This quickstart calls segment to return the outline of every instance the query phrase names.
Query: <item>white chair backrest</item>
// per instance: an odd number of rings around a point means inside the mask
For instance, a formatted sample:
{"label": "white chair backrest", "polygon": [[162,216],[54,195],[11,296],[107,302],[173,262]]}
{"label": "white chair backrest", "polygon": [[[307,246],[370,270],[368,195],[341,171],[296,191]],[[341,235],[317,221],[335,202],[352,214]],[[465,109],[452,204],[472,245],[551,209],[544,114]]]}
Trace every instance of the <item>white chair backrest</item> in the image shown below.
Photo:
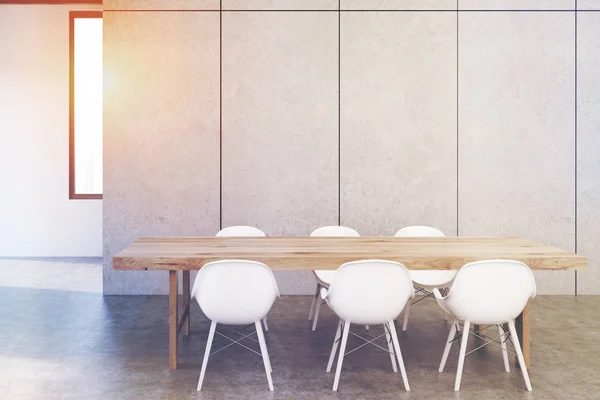
{"label": "white chair backrest", "polygon": [[276,282],[271,269],[264,264],[259,262],[243,260],[223,260],[205,264],[200,270],[196,278],[192,291],[192,297],[196,299],[203,312],[209,319],[218,323],[237,325],[244,324],[249,324],[260,320],[266,316],[279,294]]}
{"label": "white chair backrest", "polygon": [[249,226],[231,226],[222,229],[214,236],[219,237],[235,237],[239,236],[241,237],[245,236],[252,237],[262,237],[266,236],[264,232],[257,228]]}
{"label": "white chair backrest", "polygon": [[[355,230],[351,228],[343,226],[326,226],[315,229],[311,234],[310,237],[360,237],[359,233]],[[318,270],[313,272],[320,281],[327,283],[331,283],[334,278],[336,270]]]}
{"label": "white chair backrest", "polygon": [[[415,284],[422,287],[432,288],[437,286],[440,287],[448,287],[456,275],[458,271],[448,270],[411,270],[411,276]],[[399,230],[395,235],[397,237],[444,237],[445,235],[438,229],[427,226],[408,226]]]}
{"label": "white chair backrest", "polygon": [[432,227],[426,226],[408,226],[403,228],[396,232],[395,236],[398,237],[445,237],[444,233],[437,229]]}
{"label": "white chair backrest", "polygon": [[360,237],[359,233],[355,230],[351,228],[343,226],[324,226],[319,228],[318,228],[313,231],[310,236],[319,237],[319,236],[324,237],[337,237],[335,236],[344,237]]}
{"label": "white chair backrest", "polygon": [[339,267],[336,273],[335,279],[330,286],[327,297],[328,302],[337,315],[344,320],[360,324],[378,324],[394,320],[401,312],[410,298],[415,294],[408,271],[402,264],[396,262],[383,260],[365,260],[346,263]]}
{"label": "white chair backrest", "polygon": [[536,286],[534,276],[530,268],[522,262],[510,260],[488,260],[469,263],[460,269],[446,299],[448,305],[459,319],[481,324],[496,324],[505,323],[516,318],[522,312],[528,300],[536,296]]}

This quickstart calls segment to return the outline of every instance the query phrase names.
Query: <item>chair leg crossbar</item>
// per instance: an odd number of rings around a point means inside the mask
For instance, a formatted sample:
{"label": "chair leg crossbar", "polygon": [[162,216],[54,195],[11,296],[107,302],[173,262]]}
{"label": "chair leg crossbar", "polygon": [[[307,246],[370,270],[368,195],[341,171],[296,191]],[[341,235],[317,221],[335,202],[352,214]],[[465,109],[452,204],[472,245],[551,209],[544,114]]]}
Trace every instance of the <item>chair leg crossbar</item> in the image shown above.
{"label": "chair leg crossbar", "polygon": [[[371,344],[389,353],[394,373],[398,371],[399,365],[406,391],[410,390],[396,332],[393,322],[385,323],[384,326],[385,332],[377,336],[373,335],[368,332],[362,332],[359,334],[350,330],[350,323],[341,321],[338,325],[326,371],[330,373],[338,346],[340,347],[335,377],[334,381],[333,390],[337,392],[343,360],[345,356],[369,344]],[[349,334],[359,338],[366,342],[347,352],[346,351],[347,339]],[[387,349],[383,347],[375,341],[384,341],[387,345]]]}
{"label": "chair leg crossbar", "polygon": [[[434,293],[425,289],[421,287],[415,286],[413,286],[415,290],[415,294],[417,294],[422,293],[424,296],[412,302],[411,305],[413,305],[429,297],[435,298],[435,297]],[[440,291],[443,297],[446,295],[447,289],[443,287]]]}
{"label": "chair leg crossbar", "polygon": [[[423,288],[416,286],[414,286],[415,292],[415,294],[419,294],[420,293],[425,294],[422,297],[412,302],[411,305],[413,305],[427,298],[427,297],[431,297],[433,298],[435,297],[433,293]],[[440,290],[443,291],[445,291],[445,289]]]}
{"label": "chair leg crossbar", "polygon": [[[362,332],[373,339],[370,339],[363,337],[349,329],[349,334],[350,334],[363,340],[366,342],[349,351],[345,353],[345,356],[369,344],[371,344],[394,356],[396,356],[395,352],[391,351],[389,348],[387,349],[374,342],[380,340],[384,340],[388,345],[392,343],[391,337],[390,337],[388,328],[385,326],[385,332],[379,336],[375,336],[370,334],[366,332]],[[383,339],[383,335],[387,337],[386,339]],[[342,339],[340,338],[338,341]]]}
{"label": "chair leg crossbar", "polygon": [[[466,356],[490,344],[499,348],[502,350],[507,352],[514,356],[518,355],[514,352],[505,348],[505,345],[508,340],[514,348],[514,344],[512,342],[510,332],[503,333],[499,336],[492,339],[482,336],[477,332],[484,330],[493,326],[494,325],[491,325],[480,328],[477,330],[473,329],[468,333],[478,338],[486,341],[481,345],[470,351],[465,353],[465,357]],[[457,331],[454,338],[449,343],[459,342],[462,338],[463,332]],[[502,327],[498,325],[500,329]]]}
{"label": "chair leg crossbar", "polygon": [[[258,356],[262,356],[260,353],[252,349],[241,343],[242,340],[246,339],[250,339],[258,343],[258,341],[250,336],[256,334],[256,330],[246,335],[242,335],[242,337],[236,340],[220,332],[216,331],[214,332],[224,338],[229,339],[230,343],[225,345],[219,349],[214,351],[210,353],[211,356],[235,344],[236,344],[258,355]],[[240,332],[235,332],[238,333]]]}
{"label": "chair leg crossbar", "polygon": [[[271,379],[272,368],[261,323],[261,321],[257,321],[254,325],[256,329],[247,334],[241,332],[231,328],[224,326],[222,328],[237,335],[242,336],[236,339],[226,335],[224,333],[216,331],[216,327],[217,323],[213,321],[210,328],[201,371],[198,383],[197,390],[200,392],[204,378],[209,357],[235,344],[236,344],[262,357],[268,382],[269,388],[272,392],[273,389],[272,378]],[[212,343],[219,341],[214,339],[215,333],[223,339],[229,340],[231,342],[216,350],[211,352]],[[240,342],[246,339],[259,343],[260,348],[260,352],[257,351]],[[242,329],[246,329],[253,325],[248,325]],[[251,337],[256,334],[258,339]]]}
{"label": "chair leg crossbar", "polygon": [[[510,372],[510,368],[508,360],[508,353],[515,355],[518,359],[527,389],[531,391],[531,385],[516,332],[513,321],[508,322],[509,331],[505,331],[502,325],[491,325],[481,328],[470,330],[471,323],[467,321],[463,324],[462,332],[459,332],[460,324],[456,319],[452,324],[438,371],[442,373],[451,347],[454,342],[460,342],[460,347],[456,379],[455,384],[455,391],[459,390],[460,386],[465,357],[470,354],[490,344],[494,345],[502,350],[504,367],[506,372]],[[484,340],[484,343],[466,353],[467,343],[470,334],[480,339]],[[498,327],[499,336],[491,339],[481,335],[480,331],[494,326]],[[514,352],[507,349],[506,341],[510,341],[514,349]]]}
{"label": "chair leg crossbar", "polygon": [[[418,286],[413,286],[416,294],[420,293],[424,294],[420,298],[411,302],[409,301],[406,305],[404,312],[404,318],[402,330],[406,331],[411,307],[416,304],[430,297],[435,298],[434,293],[423,288]],[[441,295],[446,295],[447,291],[446,287],[439,290],[443,294]],[[444,311],[444,318],[447,319],[447,315]]]}

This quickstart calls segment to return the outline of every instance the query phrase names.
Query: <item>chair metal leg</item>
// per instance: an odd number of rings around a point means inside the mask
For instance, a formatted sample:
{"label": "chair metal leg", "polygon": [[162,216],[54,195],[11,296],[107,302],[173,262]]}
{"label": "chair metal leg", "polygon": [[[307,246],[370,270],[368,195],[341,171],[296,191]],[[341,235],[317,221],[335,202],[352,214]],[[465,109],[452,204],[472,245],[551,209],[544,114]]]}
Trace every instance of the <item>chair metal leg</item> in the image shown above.
{"label": "chair metal leg", "polygon": [[268,382],[270,392],[274,390],[272,380],[270,363],[266,346],[266,342],[262,328],[261,321],[256,321],[255,323],[257,334],[259,341],[261,352],[264,364]]}
{"label": "chair metal leg", "polygon": [[[266,357],[267,359],[270,372],[272,373],[273,371],[272,367],[268,350],[268,348],[265,344],[265,349]],[[266,344],[266,340],[265,338],[265,342]],[[263,322],[265,322],[264,320]],[[260,345],[260,342],[259,343]]]}
{"label": "chair metal leg", "polygon": [[458,321],[454,320],[450,329],[450,330],[446,343],[441,362],[439,367],[438,372],[443,372],[447,359],[450,350],[455,336],[458,323]]}
{"label": "chair metal leg", "polygon": [[403,381],[404,386],[406,391],[410,391],[410,387],[408,381],[405,367],[400,347],[396,330],[393,321],[389,321],[388,324],[392,338],[398,363],[401,373]]}
{"label": "chair metal leg", "polygon": [[464,323],[459,356],[458,362],[457,373],[456,377],[454,390],[459,391],[464,363],[465,356],[467,345],[469,335],[470,321],[465,321]]}
{"label": "chair metal leg", "polygon": [[411,307],[411,302],[410,298],[405,307],[405,311],[403,325],[403,331],[406,331]]}
{"label": "chair metal leg", "polygon": [[212,321],[209,331],[209,335],[207,341],[205,352],[201,369],[201,371],[197,387],[197,391],[201,391],[201,389],[203,382],[206,370],[212,344],[217,324],[216,322]]}
{"label": "chair metal leg", "polygon": [[268,349],[266,349],[266,355],[268,363],[269,369],[271,373],[273,372],[272,365],[270,359],[269,352],[268,354]]}
{"label": "chair metal leg", "polygon": [[348,321],[344,321],[344,327],[341,344],[339,352],[338,362],[337,364],[335,377],[333,387],[333,391],[337,391],[343,362],[347,341],[349,330],[351,323]]}
{"label": "chair metal leg", "polygon": [[505,369],[506,372],[510,372],[509,362],[508,357],[507,345],[506,344],[507,336],[505,333],[501,324],[498,325],[500,337],[499,339],[501,343],[502,352],[503,356],[503,360]]}
{"label": "chair metal leg", "polygon": [[319,297],[315,306],[315,310],[313,322],[312,327],[312,331],[315,331],[317,324],[319,316],[319,314],[322,302],[320,297]]}
{"label": "chair metal leg", "polygon": [[326,372],[330,372],[340,340],[341,336],[341,330],[343,325],[343,321],[340,319],[338,324],[331,351],[327,367]]}
{"label": "chair metal leg", "polygon": [[315,308],[316,302],[320,301],[319,293],[320,285],[317,283],[315,294],[312,301],[308,319],[310,321],[313,319],[314,315]]}
{"label": "chair metal leg", "polygon": [[393,369],[394,372],[397,373],[398,369],[397,369],[395,357],[394,352],[394,348],[393,341],[391,335],[390,330],[387,325],[388,324],[384,324],[384,327],[386,335],[386,339],[388,346],[388,350],[390,354],[391,361]]}
{"label": "chair metal leg", "polygon": [[515,326],[515,321],[509,321],[508,323],[511,336],[513,339],[513,344],[515,349],[524,380],[528,391],[532,391],[532,387],[530,381],[525,361],[519,341]]}
{"label": "chair metal leg", "polygon": [[268,332],[269,330],[267,322],[267,316],[265,316],[262,321],[264,325],[264,330]]}

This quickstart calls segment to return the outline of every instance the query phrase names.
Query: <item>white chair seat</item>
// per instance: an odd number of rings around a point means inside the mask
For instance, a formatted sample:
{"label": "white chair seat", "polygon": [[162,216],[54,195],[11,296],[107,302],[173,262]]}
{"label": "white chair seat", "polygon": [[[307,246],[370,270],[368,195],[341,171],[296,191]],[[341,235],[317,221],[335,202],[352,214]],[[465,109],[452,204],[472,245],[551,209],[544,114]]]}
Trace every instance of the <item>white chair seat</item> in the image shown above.
{"label": "white chair seat", "polygon": [[[336,273],[336,270],[315,270],[313,274],[317,283],[314,297],[311,306],[308,319],[310,322],[312,319],[312,331],[316,330],[319,315],[322,302],[319,298],[320,289],[329,287],[333,281]],[[324,226],[313,231],[310,236],[321,237],[356,237],[360,236],[355,230],[344,226]]]}
{"label": "white chair seat", "polygon": [[[441,270],[410,270],[410,276],[414,284],[420,293],[424,293],[427,297],[434,296],[431,292],[434,288],[446,288],[450,286],[453,280],[456,275],[457,271]],[[444,237],[444,233],[435,228],[426,226],[408,226],[399,230],[395,235],[397,237]],[[409,302],[404,311],[403,331],[406,331],[412,304]],[[417,303],[424,298],[420,298],[413,303]]]}
{"label": "white chair seat", "polygon": [[[394,320],[400,313],[410,298],[414,297],[414,291],[408,271],[403,265],[392,261],[376,260],[365,260],[346,263],[337,270],[335,279],[331,284],[329,289],[321,288],[321,297],[325,299],[330,307],[338,316],[340,320],[334,340],[326,372],[330,371],[339,345],[339,353],[333,390],[337,391],[351,323],[363,325],[384,325],[385,333],[379,336],[385,336],[394,372],[397,372],[396,360],[399,366],[406,391],[410,389],[394,324]],[[386,349],[374,343],[378,338],[367,340],[361,335],[352,334],[384,350]]]}
{"label": "white chair seat", "polygon": [[[257,228],[251,226],[239,225],[231,226],[222,229],[214,236],[219,237],[265,237],[266,235],[263,231]],[[262,320],[264,327],[265,331],[268,331],[269,329],[266,315]]]}
{"label": "white chair seat", "polygon": [[[498,325],[499,337],[506,372],[510,372],[506,343],[507,339],[511,339],[519,362],[527,390],[532,390],[530,381],[519,342],[514,320],[523,310],[530,298],[535,297],[536,291],[535,280],[531,269],[521,262],[508,260],[491,260],[470,263],[463,266],[458,273],[448,294],[444,298],[438,289],[433,289],[436,299],[440,306],[455,317],[450,330],[438,372],[443,372],[444,367],[458,327],[460,322],[463,321],[462,335],[455,386],[455,391],[459,391],[469,334],[479,334],[471,331],[469,327],[473,324],[482,325]],[[510,336],[508,336],[503,327],[504,323],[508,325]]]}
{"label": "white chair seat", "polygon": [[214,236],[219,237],[263,237],[267,235],[261,230],[257,228],[249,226],[239,225],[234,226],[230,226],[222,229]]}
{"label": "white chair seat", "polygon": [[[272,392],[273,386],[271,375],[272,368],[261,323],[261,319],[267,315],[279,293],[275,279],[270,268],[260,262],[240,260],[225,260],[208,263],[201,268],[196,278],[192,291],[192,296],[198,303],[203,312],[211,322],[209,333],[198,383],[197,390],[201,390],[215,333],[228,339],[262,356],[269,388]],[[245,325],[254,323],[261,353],[255,351],[240,343],[240,338],[233,339],[221,333],[216,331],[217,324],[236,325]],[[251,335],[241,335],[245,338]]]}
{"label": "white chair seat", "polygon": [[329,287],[335,276],[336,271],[334,270],[316,270],[318,271],[314,271],[316,280],[324,287]]}
{"label": "white chair seat", "polygon": [[412,280],[415,285],[424,288],[428,289],[439,288],[443,288],[450,287],[458,271],[450,270],[410,270],[409,272]]}

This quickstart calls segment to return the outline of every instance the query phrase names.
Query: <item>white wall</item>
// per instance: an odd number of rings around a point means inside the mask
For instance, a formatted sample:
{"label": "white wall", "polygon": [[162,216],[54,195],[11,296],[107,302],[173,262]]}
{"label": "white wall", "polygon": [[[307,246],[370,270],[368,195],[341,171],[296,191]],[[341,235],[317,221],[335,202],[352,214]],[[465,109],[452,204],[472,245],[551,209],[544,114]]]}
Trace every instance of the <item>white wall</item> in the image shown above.
{"label": "white wall", "polygon": [[98,7],[66,6],[32,6],[0,5],[0,257],[75,256],[100,256],[102,252],[102,200],[69,200],[68,190],[69,166],[69,11],[79,9],[102,9]]}
{"label": "white wall", "polygon": [[[447,235],[522,236],[590,257],[590,269],[576,276],[574,272],[537,271],[538,294],[599,294],[600,241],[597,226],[600,192],[598,154],[598,62],[597,28],[600,12],[579,10],[576,26],[574,0],[333,0],[104,0],[104,66],[119,84],[105,90],[104,294],[155,294],[167,292],[167,273],[113,271],[111,257],[142,235],[213,235],[220,225],[251,224],[271,235],[307,235],[318,226],[340,222],[366,235],[390,235],[407,224],[429,224],[442,228]],[[310,294],[314,283],[310,274],[277,273],[278,283],[283,294]],[[592,1],[578,1],[580,7],[592,7]],[[579,78],[575,77],[576,55],[579,62]],[[148,8],[170,12],[139,12]],[[576,54],[576,31],[580,37]]]}
{"label": "white wall", "polygon": [[594,8],[598,11],[581,12],[578,16],[578,77],[577,81],[578,111],[578,140],[577,144],[578,164],[578,251],[587,256],[592,267],[588,270],[578,272],[578,294],[600,294],[599,282],[600,278],[600,231],[598,223],[600,220],[600,66],[600,47],[597,42],[600,35],[600,1],[581,1],[582,6],[590,9]]}

